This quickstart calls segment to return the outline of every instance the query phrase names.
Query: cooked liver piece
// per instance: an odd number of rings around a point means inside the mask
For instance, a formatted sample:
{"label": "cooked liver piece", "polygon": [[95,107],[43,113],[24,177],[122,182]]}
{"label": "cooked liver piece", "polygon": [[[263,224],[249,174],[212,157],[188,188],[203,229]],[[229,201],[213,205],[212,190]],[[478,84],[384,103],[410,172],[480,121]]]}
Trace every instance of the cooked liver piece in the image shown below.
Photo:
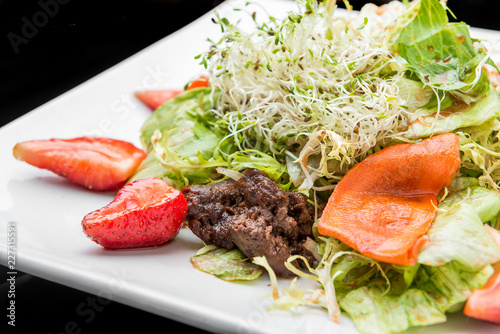
{"label": "cooked liver piece", "polygon": [[185,186],[182,191],[188,202],[189,209],[187,216],[189,227],[204,243],[230,249],[236,246],[248,257],[265,256],[268,262],[278,277],[290,277],[294,275],[284,266],[284,262],[292,255],[300,255],[305,256],[311,264],[314,257],[302,246],[308,236],[312,238],[312,226],[314,222],[314,206],[308,202],[305,195],[294,192],[285,192],[270,178],[264,173],[254,169],[247,169],[238,182],[232,181],[222,181],[208,186],[204,185]]}

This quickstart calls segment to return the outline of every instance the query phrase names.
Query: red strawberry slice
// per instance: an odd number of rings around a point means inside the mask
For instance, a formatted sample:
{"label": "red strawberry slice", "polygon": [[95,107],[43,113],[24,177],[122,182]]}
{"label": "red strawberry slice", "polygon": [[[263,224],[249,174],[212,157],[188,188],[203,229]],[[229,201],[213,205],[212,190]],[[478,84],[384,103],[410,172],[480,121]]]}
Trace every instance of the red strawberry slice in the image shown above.
{"label": "red strawberry slice", "polygon": [[197,88],[208,87],[209,83],[209,79],[207,76],[203,75],[200,76],[200,77],[194,80],[187,86],[186,90],[189,90]]}
{"label": "red strawberry slice", "polygon": [[[155,110],[169,100],[177,96],[183,92],[183,90],[156,90],[138,91],[134,93],[134,96],[151,109]],[[194,80],[187,85],[186,90],[189,90],[197,88],[207,87],[209,84],[209,80],[207,76],[202,75],[198,78]]]}
{"label": "red strawberry slice", "polygon": [[147,155],[130,143],[124,141],[106,138],[92,137],[81,137],[72,139],[57,139],[28,141],[16,144],[13,150],[13,154],[15,158],[40,168],[47,169],[76,183],[90,189],[104,191],[117,189],[123,185]]}
{"label": "red strawberry slice", "polygon": [[177,235],[186,217],[188,205],[186,200],[180,191],[169,186],[163,181],[157,178],[148,178],[135,181],[122,188],[111,203],[100,209],[87,214],[83,219],[82,224],[84,233],[95,242],[106,248],[112,249],[145,247],[163,244]]}
{"label": "red strawberry slice", "polygon": [[140,100],[140,101],[151,109],[155,110],[167,101],[175,97],[183,92],[183,90],[151,90],[147,91],[139,91],[134,93],[135,97]]}

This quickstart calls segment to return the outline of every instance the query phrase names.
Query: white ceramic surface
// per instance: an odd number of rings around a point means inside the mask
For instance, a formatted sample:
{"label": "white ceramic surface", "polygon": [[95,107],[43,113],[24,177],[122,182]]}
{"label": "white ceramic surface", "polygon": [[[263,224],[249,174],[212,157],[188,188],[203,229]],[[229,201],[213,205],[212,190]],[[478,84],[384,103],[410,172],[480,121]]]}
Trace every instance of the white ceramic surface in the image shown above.
{"label": "white ceramic surface", "polygon": [[[7,222],[17,222],[17,269],[40,277],[207,330],[220,333],[331,333],[357,333],[351,321],[343,315],[339,325],[329,322],[325,311],[320,309],[302,309],[297,312],[266,311],[270,298],[261,298],[270,293],[269,281],[264,277],[254,282],[240,283],[228,283],[193,269],[188,259],[203,245],[188,229],[184,229],[174,241],[165,246],[147,249],[115,251],[106,250],[86,238],[82,232],[80,222],[85,214],[107,204],[115,193],[92,193],[50,173],[15,160],[12,156],[12,149],[16,142],[35,139],[70,138],[85,135],[97,135],[126,140],[139,146],[139,128],[151,112],[134,99],[133,92],[140,89],[179,88],[203,70],[193,57],[209,47],[206,37],[217,38],[221,29],[210,21],[213,15],[209,13],[186,27],[154,44],[101,74],[0,129],[0,263],[7,264]],[[452,315],[446,324],[414,329],[410,333],[499,333],[499,327],[457,315]],[[296,6],[291,1],[257,1],[264,5],[268,12],[278,17]],[[217,9],[223,15],[229,17],[242,14],[233,11],[233,7],[242,7],[243,1],[229,1]],[[500,36],[498,32],[475,29],[473,33],[474,37],[487,38],[495,42]],[[83,321],[81,310],[75,309],[75,321]],[[290,281],[282,280],[280,286],[287,286]],[[299,280],[303,287],[310,283]]]}

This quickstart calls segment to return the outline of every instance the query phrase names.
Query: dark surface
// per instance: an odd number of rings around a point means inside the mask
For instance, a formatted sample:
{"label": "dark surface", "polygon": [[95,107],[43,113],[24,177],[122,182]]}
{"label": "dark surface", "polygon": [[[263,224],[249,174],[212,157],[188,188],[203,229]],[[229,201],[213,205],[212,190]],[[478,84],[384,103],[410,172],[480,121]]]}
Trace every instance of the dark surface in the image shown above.
{"label": "dark surface", "polygon": [[[53,5],[47,10],[52,14],[45,19],[39,12],[43,10],[39,0],[0,0],[0,125],[3,125],[72,88],[182,27],[210,10],[223,1],[215,0],[149,0],[130,1],[60,0],[57,8]],[[155,330],[167,333],[187,332],[198,333],[204,332],[151,314],[116,303],[103,300],[94,304],[94,296],[28,275],[18,275],[16,286],[17,317],[15,330],[6,326],[5,314],[0,322],[0,333],[51,333],[71,332],[88,333],[143,333]],[[458,19],[466,22],[472,26],[500,30],[499,0],[449,0],[448,4]],[[7,293],[6,272],[4,267],[0,267],[0,309],[5,310]],[[35,16],[40,26],[31,31],[25,27],[27,21],[33,23]],[[83,316],[76,311],[83,304],[86,310],[93,309],[95,313],[85,312]],[[357,9],[366,1],[352,0],[351,4]],[[40,0],[44,4],[56,2],[54,0]],[[379,5],[386,1],[373,1]]]}
{"label": "dark surface", "polygon": [[[15,329],[6,322],[11,320],[5,317],[7,305],[5,300],[9,290],[8,283],[0,284],[0,307],[2,311],[2,320],[0,324],[0,333],[4,334],[25,333],[42,334],[47,333],[58,334],[63,333],[68,334],[97,333],[150,333],[154,332],[169,333],[178,333],[182,332],[196,334],[209,333],[198,329],[194,328],[133,308],[77,290],[61,286],[55,283],[26,274],[17,273],[15,299],[16,310]],[[1,278],[7,277],[2,270],[0,270]]]}

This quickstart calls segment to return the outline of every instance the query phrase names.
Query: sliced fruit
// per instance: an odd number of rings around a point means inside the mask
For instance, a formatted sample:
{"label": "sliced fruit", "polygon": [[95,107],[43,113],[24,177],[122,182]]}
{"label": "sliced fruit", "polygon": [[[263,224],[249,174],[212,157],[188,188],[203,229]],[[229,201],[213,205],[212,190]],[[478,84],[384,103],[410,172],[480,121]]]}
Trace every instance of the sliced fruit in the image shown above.
{"label": "sliced fruit", "polygon": [[187,213],[188,204],[181,192],[171,187],[158,178],[147,178],[132,182],[121,189],[111,203],[104,207],[88,214],[82,220],[83,232],[93,241],[106,248],[112,249],[146,247],[160,245],[174,238],[179,232]]}
{"label": "sliced fruit", "polygon": [[473,291],[467,301],[464,310],[464,314],[471,317],[495,323],[500,324],[500,262],[493,265],[494,273],[489,279],[483,288]]}
{"label": "sliced fruit", "polygon": [[[151,109],[155,110],[169,100],[179,95],[185,91],[181,90],[170,90],[156,90],[138,91],[134,93],[134,96]],[[207,87],[209,84],[209,80],[207,76],[202,75],[197,79],[191,82],[186,86],[186,90],[189,90],[197,88]]]}
{"label": "sliced fruit", "polygon": [[335,237],[360,252],[377,260],[402,265],[414,265],[417,259],[418,249],[426,242],[425,235],[435,215],[435,207],[437,203],[437,195],[443,187],[449,185],[458,172],[460,164],[458,136],[449,133],[432,137],[415,144],[400,144],[388,147],[370,156],[352,168],[339,183],[331,196],[319,222],[319,232],[324,235]]}
{"label": "sliced fruit", "polygon": [[40,168],[47,169],[75,183],[94,190],[108,191],[121,187],[133,173],[146,156],[144,152],[128,142],[108,138],[90,137],[82,137],[71,139],[56,139],[27,141],[16,144],[12,151],[15,158]]}
{"label": "sliced fruit", "polygon": [[209,85],[209,80],[207,76],[203,75],[197,79],[188,84],[186,90],[190,90],[195,88],[199,88],[206,87]]}
{"label": "sliced fruit", "polygon": [[175,97],[183,92],[183,90],[150,90],[148,91],[139,91],[134,93],[135,97],[152,110],[156,110],[156,109],[167,101]]}
{"label": "sliced fruit", "polygon": [[[495,323],[500,324],[500,262],[493,265],[494,272],[485,285],[480,289],[474,290],[468,298],[464,310],[464,314],[471,317]],[[486,224],[485,226],[495,242],[500,249],[500,232]]]}

